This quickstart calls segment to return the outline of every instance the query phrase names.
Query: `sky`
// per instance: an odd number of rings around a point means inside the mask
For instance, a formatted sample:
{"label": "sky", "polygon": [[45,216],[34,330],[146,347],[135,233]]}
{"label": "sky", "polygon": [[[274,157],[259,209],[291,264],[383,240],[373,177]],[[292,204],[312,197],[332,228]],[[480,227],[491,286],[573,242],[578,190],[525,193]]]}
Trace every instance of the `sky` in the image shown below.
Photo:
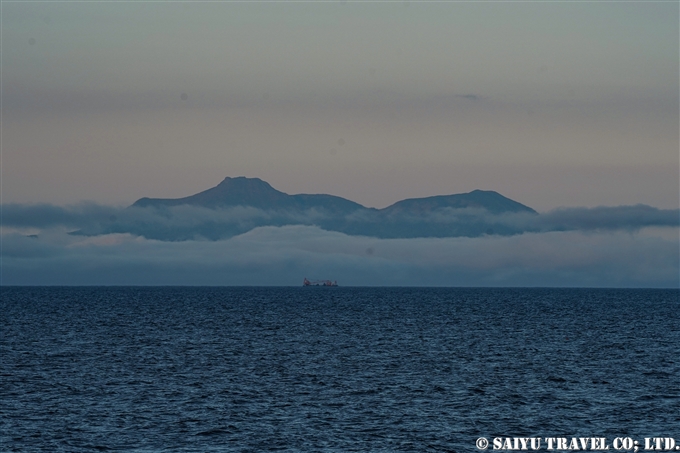
{"label": "sky", "polygon": [[[342,2],[2,2],[2,149],[1,192],[3,205],[82,206],[83,201],[119,209],[142,197],[183,197],[212,187],[228,176],[259,177],[285,193],[330,193],[379,209],[402,199],[491,189],[546,214],[558,208],[647,205],[671,211],[680,207],[679,72],[679,3],[668,2]],[[3,282],[35,284],[128,284],[139,280],[131,269],[146,263],[149,246],[158,252],[151,256],[193,256],[194,269],[211,268],[220,271],[199,273],[186,284],[208,281],[238,283],[263,284],[257,265],[273,249],[268,272],[280,285],[317,268],[320,279],[340,274],[356,284],[405,282],[409,284],[678,286],[678,229],[665,227],[634,230],[550,232],[506,238],[383,240],[364,247],[363,240],[307,227],[255,230],[246,238],[233,238],[210,245],[201,240],[167,244],[124,235],[84,239],[65,235],[67,225],[45,227],[37,218],[34,225],[3,225]],[[148,284],[183,271],[162,258],[148,269]],[[93,277],[74,277],[75,268],[94,262],[109,271],[110,280]],[[457,258],[475,250],[490,256],[486,267],[469,269]],[[311,250],[307,238],[322,235],[337,248]],[[414,251],[448,249],[447,260]],[[202,249],[222,250],[223,262]],[[657,266],[655,278],[640,266]],[[588,244],[578,256],[573,242]],[[358,255],[343,256],[344,249],[357,249]],[[391,250],[385,255],[367,250]]]}

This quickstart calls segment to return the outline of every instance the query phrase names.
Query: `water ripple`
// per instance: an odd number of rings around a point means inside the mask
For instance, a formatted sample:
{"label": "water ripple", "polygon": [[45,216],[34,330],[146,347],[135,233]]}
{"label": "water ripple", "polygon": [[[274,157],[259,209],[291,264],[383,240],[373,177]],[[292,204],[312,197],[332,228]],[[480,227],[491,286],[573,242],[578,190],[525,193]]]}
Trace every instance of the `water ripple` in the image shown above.
{"label": "water ripple", "polygon": [[254,288],[0,288],[2,367],[0,373],[0,444],[5,451],[44,452],[126,451],[137,452],[255,452],[268,451],[475,452],[474,441],[479,436],[643,436],[664,435],[680,437],[680,304],[677,290]]}

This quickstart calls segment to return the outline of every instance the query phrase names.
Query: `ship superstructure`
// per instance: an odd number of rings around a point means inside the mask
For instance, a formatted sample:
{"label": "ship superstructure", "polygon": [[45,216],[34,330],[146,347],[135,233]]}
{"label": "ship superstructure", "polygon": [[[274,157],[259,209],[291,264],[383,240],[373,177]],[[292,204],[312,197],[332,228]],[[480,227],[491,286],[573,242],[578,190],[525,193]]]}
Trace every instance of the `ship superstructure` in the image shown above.
{"label": "ship superstructure", "polygon": [[303,282],[303,286],[321,286],[334,287],[338,286],[337,281],[325,280],[317,280],[311,281],[306,278],[304,278]]}

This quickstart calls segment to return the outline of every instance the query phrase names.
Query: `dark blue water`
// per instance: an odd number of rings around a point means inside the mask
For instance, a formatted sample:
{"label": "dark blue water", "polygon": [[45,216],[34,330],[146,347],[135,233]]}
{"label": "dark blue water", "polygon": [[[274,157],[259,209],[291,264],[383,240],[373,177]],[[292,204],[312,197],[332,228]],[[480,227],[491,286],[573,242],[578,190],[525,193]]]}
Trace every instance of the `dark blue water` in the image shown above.
{"label": "dark blue water", "polygon": [[1,317],[0,446],[2,451],[40,452],[128,451],[147,452],[266,451],[457,452],[476,451],[475,440],[481,436],[572,436],[631,437],[670,436],[680,440],[680,292],[674,290],[292,288],[1,288]]}

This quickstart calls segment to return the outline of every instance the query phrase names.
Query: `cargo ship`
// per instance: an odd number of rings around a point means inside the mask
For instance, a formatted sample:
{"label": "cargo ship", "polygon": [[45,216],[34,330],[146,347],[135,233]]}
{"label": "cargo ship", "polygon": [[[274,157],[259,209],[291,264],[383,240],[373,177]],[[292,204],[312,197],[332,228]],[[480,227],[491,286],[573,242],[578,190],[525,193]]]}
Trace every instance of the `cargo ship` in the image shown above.
{"label": "cargo ship", "polygon": [[319,280],[311,281],[306,278],[304,278],[303,283],[303,287],[308,286],[317,286],[336,287],[338,286],[337,281],[323,280]]}

